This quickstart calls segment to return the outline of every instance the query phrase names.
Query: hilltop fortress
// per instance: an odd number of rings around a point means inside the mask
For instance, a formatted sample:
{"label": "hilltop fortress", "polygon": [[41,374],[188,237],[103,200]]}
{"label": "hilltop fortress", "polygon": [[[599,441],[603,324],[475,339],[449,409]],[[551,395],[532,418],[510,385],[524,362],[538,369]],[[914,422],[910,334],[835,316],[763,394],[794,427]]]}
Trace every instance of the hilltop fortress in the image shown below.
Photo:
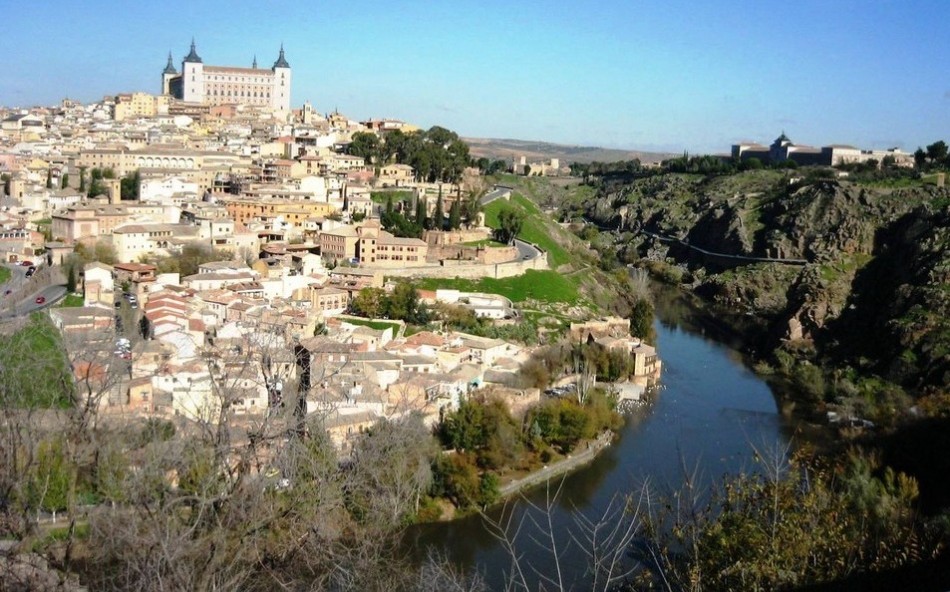
{"label": "hilltop fortress", "polygon": [[162,94],[169,95],[186,102],[207,105],[246,105],[270,108],[286,112],[290,110],[291,68],[285,57],[283,46],[281,46],[278,58],[270,69],[258,67],[255,56],[251,67],[217,66],[205,65],[197,53],[193,39],[188,54],[183,58],[180,74],[174,67],[171,52],[166,66],[162,73]]}

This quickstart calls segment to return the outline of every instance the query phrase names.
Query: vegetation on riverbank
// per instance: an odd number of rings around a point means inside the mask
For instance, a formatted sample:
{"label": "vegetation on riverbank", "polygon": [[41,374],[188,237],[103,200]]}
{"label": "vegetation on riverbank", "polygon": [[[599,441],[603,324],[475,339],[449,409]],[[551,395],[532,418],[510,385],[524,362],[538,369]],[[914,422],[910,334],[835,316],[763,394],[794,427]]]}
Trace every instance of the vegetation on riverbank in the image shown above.
{"label": "vegetation on riverbank", "polygon": [[600,389],[593,389],[583,402],[567,397],[545,399],[520,419],[513,417],[504,402],[490,397],[476,397],[463,401],[458,410],[445,416],[436,432],[443,447],[451,452],[439,457],[434,466],[434,483],[432,494],[450,499],[456,507],[464,512],[494,504],[499,499],[499,487],[503,479],[523,476],[571,453],[580,442],[592,439],[605,430],[616,430],[622,423],[622,417],[617,413],[615,401]]}

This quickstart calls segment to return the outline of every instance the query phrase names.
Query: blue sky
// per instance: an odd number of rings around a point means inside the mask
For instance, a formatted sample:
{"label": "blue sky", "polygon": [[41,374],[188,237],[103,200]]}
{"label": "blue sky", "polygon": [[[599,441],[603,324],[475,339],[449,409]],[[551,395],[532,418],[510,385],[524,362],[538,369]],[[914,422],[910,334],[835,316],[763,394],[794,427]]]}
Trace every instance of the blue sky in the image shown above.
{"label": "blue sky", "polygon": [[160,90],[160,74],[170,49],[178,67],[193,35],[205,64],[249,66],[255,53],[261,66],[273,64],[282,41],[293,70],[293,105],[310,100],[321,113],[336,108],[353,118],[396,117],[427,127],[438,123],[465,136],[514,138],[613,147],[720,153],[742,138],[768,142],[784,130],[795,142],[819,145],[836,142],[876,148],[899,146],[907,150],[950,136],[950,1],[879,0],[875,1],[721,2],[633,1],[568,2],[496,1],[452,2],[226,1],[90,2],[9,2],[4,11],[4,31],[0,38],[0,105],[54,104],[66,95],[86,102],[119,92]]}

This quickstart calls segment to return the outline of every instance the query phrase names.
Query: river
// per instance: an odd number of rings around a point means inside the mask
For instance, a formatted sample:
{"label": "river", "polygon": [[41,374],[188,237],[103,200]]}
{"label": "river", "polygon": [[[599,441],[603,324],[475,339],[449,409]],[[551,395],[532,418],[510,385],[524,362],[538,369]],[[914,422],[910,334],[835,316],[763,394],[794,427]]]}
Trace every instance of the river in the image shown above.
{"label": "river", "polygon": [[[685,467],[691,471],[698,468],[700,482],[707,485],[726,473],[753,468],[753,447],[783,447],[789,439],[787,426],[779,414],[771,389],[743,365],[742,357],[734,350],[705,336],[700,315],[675,293],[657,290],[657,348],[663,363],[662,387],[650,407],[633,413],[620,432],[619,439],[593,462],[565,478],[553,514],[554,530],[559,533],[560,545],[567,545],[575,512],[591,517],[601,514],[616,496],[630,492],[647,482],[660,491],[672,492],[682,484]],[[505,551],[485,527],[480,517],[474,516],[454,521],[420,526],[409,532],[409,540],[420,557],[429,549],[440,549],[455,564],[482,572],[493,589],[499,589],[511,564]],[[552,569],[549,556],[529,540],[534,529],[528,522],[520,538],[519,551],[541,571]],[[568,547],[562,565],[572,582],[582,578],[585,564],[580,553]],[[528,500],[542,505],[549,492],[543,486],[527,493]],[[526,503],[520,502],[512,509],[510,503],[504,516],[513,514],[516,521],[524,514]],[[503,511],[497,507],[488,514],[497,519]]]}

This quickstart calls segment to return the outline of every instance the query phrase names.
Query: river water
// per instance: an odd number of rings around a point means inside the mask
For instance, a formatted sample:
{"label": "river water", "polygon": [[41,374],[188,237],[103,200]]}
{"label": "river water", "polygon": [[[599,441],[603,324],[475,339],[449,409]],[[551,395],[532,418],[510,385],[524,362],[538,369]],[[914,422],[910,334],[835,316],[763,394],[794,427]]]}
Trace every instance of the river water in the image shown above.
{"label": "river water", "polygon": [[[575,512],[591,517],[601,514],[616,496],[634,491],[646,482],[659,491],[672,492],[683,483],[684,468],[699,471],[699,481],[708,485],[725,474],[753,468],[753,446],[771,449],[788,443],[788,428],[779,414],[771,389],[744,366],[740,355],[733,349],[704,335],[710,331],[699,323],[700,316],[674,293],[657,292],[657,348],[663,363],[662,387],[652,405],[631,415],[614,445],[600,454],[591,464],[565,477],[551,519],[565,552],[562,564],[570,581],[581,582],[585,565],[582,554],[567,546]],[[510,561],[504,549],[485,527],[480,517],[474,516],[446,523],[424,525],[411,530],[408,541],[420,557],[429,549],[438,549],[459,566],[480,571],[494,590],[502,587],[504,575],[510,568]],[[550,556],[529,539],[536,530],[526,521],[518,549],[538,570],[551,572]],[[524,502],[488,513],[496,518],[513,515],[516,522],[526,510]],[[529,501],[542,505],[549,493],[543,486],[525,494]]]}

